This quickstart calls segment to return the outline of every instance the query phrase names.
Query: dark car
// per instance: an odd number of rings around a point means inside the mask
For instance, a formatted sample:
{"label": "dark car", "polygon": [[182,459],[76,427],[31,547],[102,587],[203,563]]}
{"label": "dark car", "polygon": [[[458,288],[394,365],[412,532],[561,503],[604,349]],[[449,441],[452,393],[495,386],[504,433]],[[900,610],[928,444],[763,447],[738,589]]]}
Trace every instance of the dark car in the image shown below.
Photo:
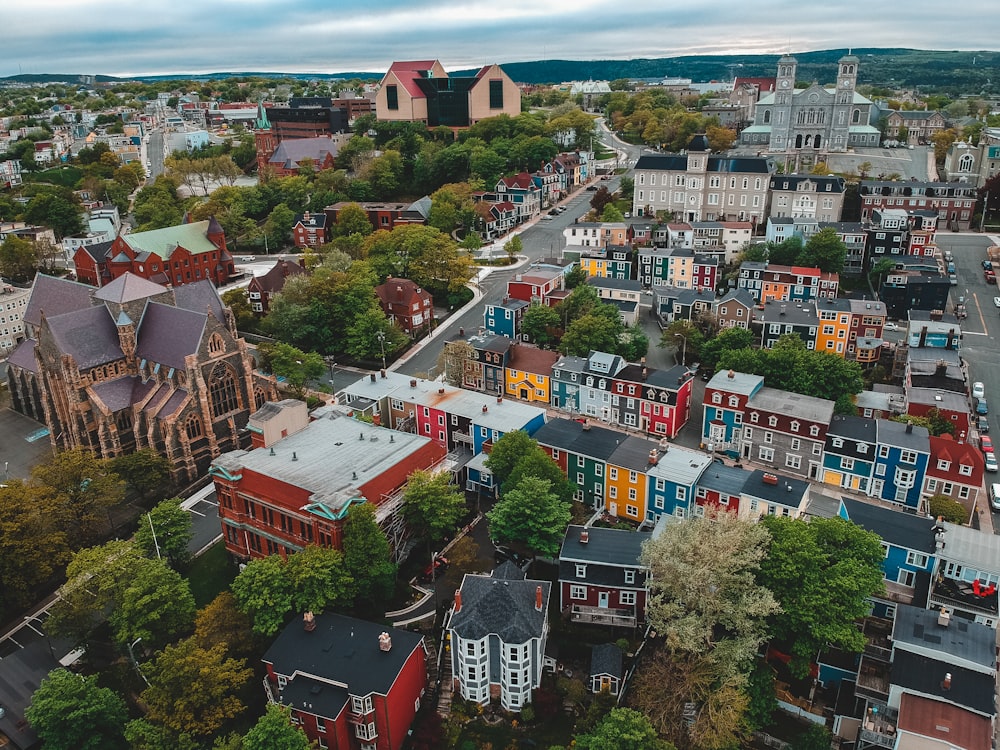
{"label": "dark car", "polygon": [[975,408],[976,414],[984,416],[988,415],[988,407],[987,402],[985,398],[980,398],[976,400],[976,404]]}
{"label": "dark car", "polygon": [[557,213],[560,213],[557,208],[552,208],[552,209],[548,211],[548,214],[554,216],[559,214]]}
{"label": "dark car", "polygon": [[429,564],[424,570],[421,576],[421,580],[425,582],[431,581],[443,574],[447,569],[449,562],[445,557],[439,555],[435,557],[433,564]]}
{"label": "dark car", "polygon": [[527,558],[509,547],[504,545],[495,545],[495,553],[494,557],[496,565],[509,560],[520,568],[527,560]]}
{"label": "dark car", "polygon": [[594,185],[590,185],[586,187],[587,192],[588,191],[596,191],[598,190],[598,186]]}
{"label": "dark car", "polygon": [[976,424],[978,430],[981,434],[985,434],[989,432],[989,422],[986,416],[978,416]]}

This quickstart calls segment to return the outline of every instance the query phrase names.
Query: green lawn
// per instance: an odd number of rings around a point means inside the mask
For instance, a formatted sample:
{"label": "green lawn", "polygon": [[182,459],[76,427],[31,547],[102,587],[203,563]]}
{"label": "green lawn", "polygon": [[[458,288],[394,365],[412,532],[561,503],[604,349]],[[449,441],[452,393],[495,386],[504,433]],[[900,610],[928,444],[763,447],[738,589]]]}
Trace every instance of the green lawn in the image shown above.
{"label": "green lawn", "polygon": [[237,567],[230,561],[222,539],[203,554],[194,560],[189,569],[187,575],[196,604],[200,608],[212,601],[219,593],[228,588],[238,572]]}
{"label": "green lawn", "polygon": [[83,177],[83,173],[79,168],[72,166],[62,166],[38,172],[24,174],[24,181],[29,182],[48,183],[58,185],[69,188],[75,188],[77,184]]}

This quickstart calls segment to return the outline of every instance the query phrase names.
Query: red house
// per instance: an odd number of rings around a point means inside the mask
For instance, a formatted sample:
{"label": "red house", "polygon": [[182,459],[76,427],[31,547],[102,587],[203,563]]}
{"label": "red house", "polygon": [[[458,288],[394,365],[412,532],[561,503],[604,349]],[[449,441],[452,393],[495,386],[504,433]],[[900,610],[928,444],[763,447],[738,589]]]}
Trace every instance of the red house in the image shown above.
{"label": "red house", "polygon": [[652,537],[651,533],[626,530],[570,525],[567,530],[561,549],[559,559],[560,610],[574,622],[634,627],[643,623],[647,596],[646,581],[649,569],[640,562],[641,545]]}
{"label": "red house", "polygon": [[329,235],[327,227],[327,216],[323,213],[317,214],[308,212],[296,217],[292,230],[293,241],[297,248],[316,248],[329,241]]}
{"label": "red house", "polygon": [[389,277],[385,282],[374,289],[379,299],[380,305],[388,318],[406,332],[412,334],[430,325],[433,319],[433,301],[430,294],[408,279]]}
{"label": "red house", "polygon": [[208,220],[188,223],[156,230],[119,235],[109,246],[79,246],[73,257],[77,279],[81,282],[100,287],[125,274],[130,273],[165,286],[178,286],[207,279],[217,286],[225,284],[235,273],[234,261],[227,248],[225,233],[214,217]]}
{"label": "red house", "polygon": [[925,474],[924,493],[928,495],[943,494],[960,503],[971,513],[984,483],[984,459],[979,449],[969,443],[956,441],[951,435],[944,434],[938,437],[929,436],[930,456]]}
{"label": "red house", "polygon": [[262,658],[268,672],[264,684],[268,701],[290,707],[292,721],[301,727],[311,741],[331,750],[399,750],[405,741],[424,694],[427,681],[425,645],[420,634],[332,613],[314,615],[306,613],[301,621],[293,621],[278,637]]}
{"label": "red house", "polygon": [[507,285],[507,297],[518,299],[528,302],[543,301],[550,292],[563,288],[564,276],[563,270],[536,268],[525,274],[517,274]]}
{"label": "red house", "polygon": [[331,227],[339,221],[340,212],[347,206],[359,206],[367,215],[370,223],[375,230],[391,230],[398,226],[410,224],[426,224],[431,202],[429,196],[424,197],[412,203],[378,202],[340,202],[327,207],[323,210],[328,219],[328,223]]}
{"label": "red house", "polygon": [[251,416],[248,423],[253,450],[225,453],[213,462],[209,472],[215,483],[226,550],[239,559],[293,553],[310,544],[342,549],[342,524],[351,505],[366,502],[373,504],[379,524],[391,527],[407,477],[415,470],[436,467],[446,457],[446,449],[426,437],[361,423],[337,412],[316,411],[311,422],[304,402],[289,399],[266,404]]}
{"label": "red house", "polygon": [[282,291],[286,281],[289,277],[305,274],[306,270],[302,265],[286,260],[280,260],[268,272],[259,276],[254,276],[247,285],[247,293],[251,308],[257,315],[266,315],[269,310],[269,305],[272,298]]}

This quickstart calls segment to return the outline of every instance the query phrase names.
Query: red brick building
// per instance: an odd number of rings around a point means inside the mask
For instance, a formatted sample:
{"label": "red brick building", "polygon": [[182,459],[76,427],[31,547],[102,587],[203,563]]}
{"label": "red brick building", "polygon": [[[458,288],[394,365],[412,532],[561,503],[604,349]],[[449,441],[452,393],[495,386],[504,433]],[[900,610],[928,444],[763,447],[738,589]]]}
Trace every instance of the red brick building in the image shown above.
{"label": "red brick building", "polygon": [[303,214],[296,216],[295,222],[292,229],[293,242],[297,248],[316,248],[329,241],[329,237],[327,217],[324,213],[311,213],[307,211]]}
{"label": "red brick building", "polygon": [[247,286],[247,294],[253,312],[262,316],[268,313],[271,299],[283,290],[286,280],[290,277],[305,274],[306,270],[302,265],[286,260],[279,260],[273,268],[261,276],[254,276]]}
{"label": "red brick building", "polygon": [[78,281],[100,287],[127,273],[132,274],[164,286],[179,286],[208,279],[216,286],[224,285],[235,273],[234,259],[227,249],[224,231],[214,217],[208,220],[188,223],[156,230],[120,235],[109,246],[101,245],[79,247],[73,256],[74,266]]}
{"label": "red brick building", "polygon": [[431,295],[410,280],[390,277],[386,282],[374,288],[381,307],[390,320],[407,333],[412,334],[431,324],[433,317],[433,301]]}
{"label": "red brick building", "polygon": [[226,550],[239,559],[293,553],[310,544],[342,549],[342,524],[352,504],[368,502],[375,506],[377,521],[389,532],[391,544],[400,540],[392,535],[401,528],[396,512],[401,502],[401,491],[412,471],[440,466],[446,455],[446,449],[428,438],[362,423],[332,410],[310,422],[304,402],[289,399],[266,405],[251,416],[248,425],[254,449],[227,453],[214,460],[209,471],[215,483]]}
{"label": "red brick building", "polygon": [[301,727],[312,743],[333,750],[398,750],[402,747],[425,692],[427,681],[426,656],[423,635],[333,613],[324,613],[290,623],[262,657],[268,673],[264,683],[268,701],[290,707],[293,722]]}
{"label": "red brick building", "polygon": [[329,206],[324,209],[330,227],[336,224],[341,210],[347,206],[358,206],[365,211],[372,226],[376,230],[391,230],[400,225],[411,224],[426,224],[430,209],[431,202],[428,196],[412,203],[372,202],[355,203],[349,202],[342,202]]}

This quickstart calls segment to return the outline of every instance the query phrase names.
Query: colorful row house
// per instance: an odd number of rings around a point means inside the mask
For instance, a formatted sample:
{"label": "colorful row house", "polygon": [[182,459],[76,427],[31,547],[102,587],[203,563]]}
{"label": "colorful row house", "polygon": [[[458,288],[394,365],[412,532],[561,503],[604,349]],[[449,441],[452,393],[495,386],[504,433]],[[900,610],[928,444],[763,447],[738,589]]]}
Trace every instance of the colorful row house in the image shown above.
{"label": "colorful row house", "polygon": [[759,304],[768,300],[783,301],[809,301],[817,299],[836,298],[839,287],[839,277],[837,273],[824,272],[817,268],[777,265],[766,262],[746,261],[740,265],[737,287],[748,289]]}
{"label": "colorful row house", "polygon": [[663,285],[681,288],[705,289],[714,290],[719,279],[719,256],[699,253],[687,248],[671,248],[649,247],[638,249],[636,253],[637,265],[637,277],[644,287],[649,288],[656,285]]}

